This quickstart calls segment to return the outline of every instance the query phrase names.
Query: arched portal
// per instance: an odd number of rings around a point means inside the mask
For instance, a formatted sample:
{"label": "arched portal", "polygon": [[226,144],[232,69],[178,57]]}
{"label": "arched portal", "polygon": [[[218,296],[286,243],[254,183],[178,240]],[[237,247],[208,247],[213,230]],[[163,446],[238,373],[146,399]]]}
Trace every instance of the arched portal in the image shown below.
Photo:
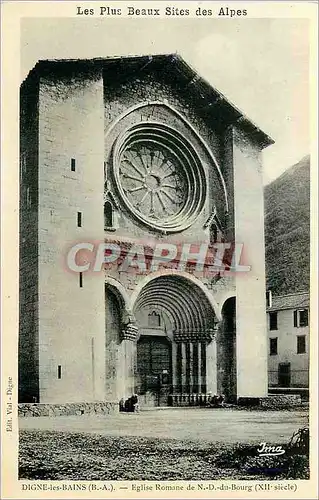
{"label": "arched portal", "polygon": [[190,397],[207,391],[208,376],[213,367],[207,365],[215,362],[208,353],[214,336],[215,313],[206,295],[201,288],[192,281],[179,274],[158,276],[147,282],[136,299],[133,310],[139,333],[137,348],[136,392],[142,396],[145,404],[166,405],[172,400],[168,395],[179,394],[185,396],[185,404],[190,404]]}
{"label": "arched portal", "polygon": [[236,400],[237,390],[236,348],[236,301],[235,297],[230,297],[224,302],[222,309],[222,320],[219,325],[217,337],[217,383],[218,393],[225,395],[228,401]]}

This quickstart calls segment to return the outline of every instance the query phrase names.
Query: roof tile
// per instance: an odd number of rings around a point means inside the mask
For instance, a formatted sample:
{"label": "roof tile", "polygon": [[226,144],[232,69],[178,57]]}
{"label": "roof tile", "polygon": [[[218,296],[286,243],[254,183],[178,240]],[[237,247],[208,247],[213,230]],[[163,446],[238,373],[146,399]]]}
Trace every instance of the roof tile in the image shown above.
{"label": "roof tile", "polygon": [[267,308],[267,312],[272,311],[288,309],[308,308],[310,304],[310,296],[309,292],[301,292],[297,293],[278,296],[272,296],[272,307]]}

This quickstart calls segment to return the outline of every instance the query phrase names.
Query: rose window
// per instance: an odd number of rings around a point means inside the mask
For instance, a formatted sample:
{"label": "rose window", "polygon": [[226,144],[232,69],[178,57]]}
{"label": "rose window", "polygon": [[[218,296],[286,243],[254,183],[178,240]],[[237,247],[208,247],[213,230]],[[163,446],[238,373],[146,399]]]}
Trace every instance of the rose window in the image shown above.
{"label": "rose window", "polygon": [[171,151],[164,147],[159,145],[141,142],[133,145],[125,150],[121,158],[120,169],[120,174],[122,181],[122,188],[127,198],[137,210],[146,215],[155,222],[168,219],[179,213],[187,201],[189,194],[188,186],[184,174],[183,170],[178,159]]}
{"label": "rose window", "polygon": [[146,123],[134,127],[124,134],[116,143],[114,154],[114,176],[119,193],[125,206],[143,223],[156,229],[171,232],[181,230],[189,226],[202,208],[206,190],[206,183],[204,173],[198,157],[192,147],[180,135],[163,125]]}

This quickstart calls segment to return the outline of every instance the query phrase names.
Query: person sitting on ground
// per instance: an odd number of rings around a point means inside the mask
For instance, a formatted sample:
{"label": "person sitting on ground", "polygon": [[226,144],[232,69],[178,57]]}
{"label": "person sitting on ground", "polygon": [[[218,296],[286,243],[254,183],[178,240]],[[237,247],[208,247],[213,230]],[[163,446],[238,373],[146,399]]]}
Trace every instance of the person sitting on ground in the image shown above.
{"label": "person sitting on ground", "polygon": [[225,398],[224,394],[222,394],[218,396],[218,406],[219,406],[223,407],[225,402]]}
{"label": "person sitting on ground", "polygon": [[120,412],[124,412],[125,410],[125,405],[124,398],[121,398],[119,402],[119,410]]}
{"label": "person sitting on ground", "polygon": [[216,394],[215,393],[211,400],[211,405],[212,407],[216,407],[218,406],[219,396]]}
{"label": "person sitting on ground", "polygon": [[131,398],[129,398],[125,400],[124,409],[125,412],[130,412],[132,411]]}
{"label": "person sitting on ground", "polygon": [[132,411],[138,413],[139,411],[139,407],[138,398],[137,394],[133,394],[131,398],[130,397],[132,406]]}
{"label": "person sitting on ground", "polygon": [[214,396],[210,398],[210,399],[208,402],[208,406],[212,408],[215,408],[224,407],[225,396],[222,394],[220,395],[214,394]]}

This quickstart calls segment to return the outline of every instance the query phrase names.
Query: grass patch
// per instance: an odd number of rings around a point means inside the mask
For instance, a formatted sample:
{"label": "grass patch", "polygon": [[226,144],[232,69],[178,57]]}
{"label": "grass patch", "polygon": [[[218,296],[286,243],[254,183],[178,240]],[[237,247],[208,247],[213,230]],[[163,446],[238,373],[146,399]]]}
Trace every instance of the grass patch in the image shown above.
{"label": "grass patch", "polygon": [[[234,445],[236,446],[165,439],[152,439],[140,437],[114,437],[83,433],[26,430],[20,432],[19,459],[19,478],[31,480],[158,480],[184,480],[257,479],[309,479],[309,460],[307,455],[301,455],[292,450],[287,450],[285,455],[277,457],[257,457],[256,446]],[[284,450],[287,444],[283,444]]]}

